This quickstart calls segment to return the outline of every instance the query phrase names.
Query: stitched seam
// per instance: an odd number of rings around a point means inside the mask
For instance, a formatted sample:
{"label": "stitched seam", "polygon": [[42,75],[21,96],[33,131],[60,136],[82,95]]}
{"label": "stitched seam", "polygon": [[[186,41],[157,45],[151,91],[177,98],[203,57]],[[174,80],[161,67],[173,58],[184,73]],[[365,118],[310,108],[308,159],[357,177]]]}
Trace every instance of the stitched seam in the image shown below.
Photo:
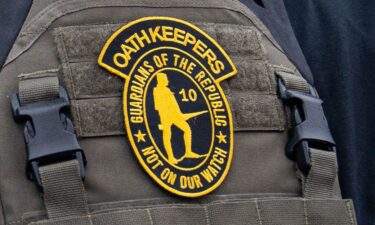
{"label": "stitched seam", "polygon": [[[170,4],[166,3],[161,3],[150,6],[149,6],[145,3],[141,2],[135,3],[131,3],[128,5],[124,5],[120,3],[113,3],[113,2],[108,4],[104,3],[100,3],[100,2],[93,5],[87,6],[84,1],[71,1],[72,4],[68,7],[61,10],[57,9],[64,4],[59,4],[55,7],[54,8],[55,3],[63,3],[67,2],[66,0],[62,0],[56,2],[45,8],[43,12],[30,21],[26,27],[30,24],[34,24],[33,23],[38,20],[46,14],[50,12],[49,8],[53,8],[55,9],[51,11],[53,12],[62,15],[58,17],[60,17],[71,11],[74,12],[79,12],[88,9],[92,8],[107,7],[116,7],[114,6],[124,7],[172,7]],[[38,33],[45,31],[53,21],[46,26],[42,26],[37,32]],[[199,6],[212,8],[212,6],[201,6],[200,4],[194,3],[188,3],[192,6],[199,7]],[[186,8],[187,6],[175,6],[173,7],[182,8]],[[25,33],[30,33],[26,30],[33,28],[30,26],[31,28],[25,28],[26,32]],[[75,10],[76,8],[80,8],[81,5],[82,7],[76,11]],[[22,35],[24,32],[22,32],[21,37]]]}
{"label": "stitched seam", "polygon": [[62,1],[57,1],[49,5],[45,8],[44,7],[43,12],[38,15],[30,20],[27,24],[26,27],[30,26],[28,25],[30,24],[32,25],[35,21],[39,20],[39,19],[50,11],[50,9],[55,7],[55,5],[60,5],[58,4],[63,3],[67,1],[65,0],[60,0]]}
{"label": "stitched seam", "polygon": [[19,75],[17,76],[20,77],[24,77],[28,76],[37,75],[48,73],[55,73],[59,72],[59,68],[53,68],[49,69],[43,70],[27,73],[22,73]]}
{"label": "stitched seam", "polygon": [[[62,27],[65,28],[79,28],[83,27],[90,28],[94,28],[97,26],[115,25],[119,25],[120,26],[124,24],[129,22],[129,20],[113,20],[115,21],[107,22],[102,22],[86,23],[78,25],[67,25]],[[254,26],[252,25],[235,24],[229,23],[221,23],[207,22],[199,20],[189,20],[191,23],[198,24],[197,26],[202,25],[210,26],[215,24],[224,25],[229,25],[238,27],[243,28],[254,28]],[[256,28],[255,30],[251,29],[249,29],[259,33],[259,32]],[[38,32],[31,32],[27,34],[35,34]],[[50,29],[57,29],[55,28],[47,28]]]}
{"label": "stitched seam", "polygon": [[[265,63],[266,71],[267,71],[267,75],[268,93],[271,94],[276,94],[276,92],[275,87],[272,87],[272,84],[274,84],[274,82],[271,82],[271,79],[275,77],[274,72],[270,67],[269,63],[267,59],[264,59]],[[274,80],[276,81],[275,78]]]}
{"label": "stitched seam", "polygon": [[84,134],[82,122],[83,122],[82,119],[81,114],[81,110],[79,101],[76,101],[75,104],[77,108],[76,113],[78,121],[79,119],[78,126],[79,131],[82,135]]}
{"label": "stitched seam", "polygon": [[90,214],[88,215],[87,216],[89,220],[90,225],[93,225],[92,216]]}
{"label": "stitched seam", "polygon": [[[99,22],[85,23],[78,25],[68,25],[60,26],[64,28],[78,28],[82,27],[89,28],[93,28],[96,26],[114,25],[118,25],[120,26],[124,24],[129,22],[129,20],[111,20],[113,21],[105,22]],[[250,24],[249,25],[237,24],[221,22],[219,23],[207,22],[199,20],[189,20],[189,22],[194,24],[203,25],[209,26],[214,24],[235,26],[239,28],[254,28],[249,30],[255,31],[259,33],[258,29],[253,29],[256,28],[254,25]],[[38,31],[33,31],[31,32],[23,32],[23,34],[31,35],[36,34],[38,34]],[[48,27],[46,30],[50,31],[61,27],[58,27]]]}
{"label": "stitched seam", "polygon": [[20,220],[12,221],[8,223],[5,223],[8,225],[12,225],[22,223],[23,220],[22,219]]}
{"label": "stitched seam", "polygon": [[331,154],[335,156],[334,157],[335,170],[333,175],[334,177],[331,181],[331,183],[329,187],[328,191],[327,195],[328,193],[329,198],[335,198],[334,189],[334,185],[337,178],[337,166],[336,153],[332,152]]}
{"label": "stitched seam", "polygon": [[208,211],[208,207],[206,206],[204,206],[204,210],[205,214],[206,225],[210,225],[210,219]]}
{"label": "stitched seam", "polygon": [[73,93],[73,97],[76,98],[76,92],[74,83],[73,78],[73,77],[70,65],[68,63],[68,55],[66,51],[66,46],[64,37],[59,31],[59,35],[61,38],[61,42],[63,49],[63,64],[67,66],[69,78],[70,78],[70,82],[69,82],[72,88]]}
{"label": "stitched seam", "polygon": [[[67,68],[68,72],[68,82],[70,86],[72,89],[73,98],[75,99],[76,97],[76,92],[71,69],[70,65],[68,63],[68,55],[66,51],[65,39],[60,30],[59,29],[58,34],[62,48],[63,66],[64,64]],[[78,121],[78,125],[79,133],[83,134],[81,113],[80,110],[80,106],[79,102],[76,102],[77,110],[75,110],[76,112],[77,117]],[[64,72],[64,67],[63,70]]]}
{"label": "stitched seam", "polygon": [[303,183],[302,187],[303,189],[303,193],[304,197],[311,198],[311,194],[312,190],[310,188],[310,182],[311,176],[313,176],[312,172],[314,171],[315,164],[313,159],[311,159],[311,166],[310,171],[306,177],[304,175],[301,171],[301,174]]}
{"label": "stitched seam", "polygon": [[[265,52],[261,39],[259,37],[259,31],[251,28],[254,26],[249,26],[233,24],[217,23],[207,23],[200,21],[190,21],[199,27],[200,26],[226,25],[233,27],[240,27],[253,32],[256,33],[257,41],[260,45],[262,50],[261,51],[261,56],[258,58],[250,58],[254,56],[252,55],[244,54],[243,57],[235,56],[230,57],[233,59],[249,58],[250,61],[257,63],[265,64],[266,71],[266,72],[270,73],[271,72],[268,67],[268,61],[265,63],[263,62],[266,61]],[[66,33],[66,30],[70,30],[84,28],[83,32],[87,31],[87,30],[92,28],[99,27],[108,30],[110,30],[107,25],[112,25],[107,23],[100,23],[96,24],[86,25],[63,26],[65,27],[53,28],[58,29],[62,33]],[[81,55],[75,56],[69,56],[67,62],[72,63],[83,63],[88,62],[97,63],[97,57],[93,55],[89,57],[86,56],[83,60]],[[270,80],[268,83],[268,92],[275,94],[275,89],[269,90],[271,89]],[[122,25],[117,23],[114,25]],[[267,81],[271,78],[267,77]]]}
{"label": "stitched seam", "polygon": [[353,225],[355,224],[354,219],[353,210],[351,206],[350,201],[346,201],[346,205],[348,214],[349,215],[350,223]]}
{"label": "stitched seam", "polygon": [[[93,97],[85,99],[78,99],[74,100],[75,104],[72,104],[73,108],[72,112],[74,112],[76,116],[77,120],[76,126],[80,133],[79,132],[80,135],[85,137],[101,135],[109,135],[113,134],[118,135],[126,134],[124,130],[113,129],[112,127],[108,128],[104,131],[100,132],[88,132],[83,129],[83,122],[82,118],[86,116],[82,113],[83,108],[79,107],[81,106],[80,101],[84,101],[88,100],[91,101],[105,99],[108,99],[97,96],[93,96]],[[235,128],[235,132],[256,131],[272,131],[276,129],[279,129],[279,123],[276,124],[268,126],[250,126],[238,128],[238,127]],[[278,107],[277,102],[273,102],[272,105],[272,111],[276,111],[277,116],[279,116]],[[111,99],[116,99],[119,97],[107,97]],[[263,94],[267,96],[269,95],[267,94]]]}
{"label": "stitched seam", "polygon": [[147,211],[148,216],[150,223],[150,225],[154,225],[154,224],[151,213],[150,209],[145,210]]}
{"label": "stitched seam", "polygon": [[255,199],[255,203],[258,219],[259,225],[263,225],[262,221],[261,214],[258,202],[258,199]]}
{"label": "stitched seam", "polygon": [[278,101],[279,99],[278,98],[274,101],[273,102],[273,109],[276,113],[277,117],[277,125],[274,126],[278,127],[279,130],[282,130],[284,127],[282,122],[282,118],[280,114],[282,113],[278,104],[279,103]]}
{"label": "stitched seam", "polygon": [[306,225],[310,224],[308,222],[308,213],[306,199],[303,199],[304,212],[304,216],[305,224]]}
{"label": "stitched seam", "polygon": [[[251,194],[245,193],[241,193],[233,195],[229,195],[227,196],[232,196],[236,198],[222,199],[213,199],[215,200],[209,202],[211,205],[214,204],[228,200],[238,200],[239,198],[243,199],[247,201],[252,201],[252,203],[255,198],[262,199],[274,199],[274,200],[287,198],[300,199],[297,194],[291,193],[254,193],[250,195]],[[99,203],[95,204],[91,204],[92,208],[96,208],[95,211],[101,210],[110,209],[114,208],[112,204],[104,203]],[[142,203],[143,204],[139,206],[151,206],[167,204],[180,204],[182,203],[171,201],[173,200],[167,199],[166,198],[166,202],[148,203],[143,202],[145,201],[141,201]],[[139,202],[137,201],[139,200],[132,201],[134,200],[129,200],[131,201],[119,201],[115,203]],[[162,198],[151,198],[149,199],[142,199],[145,200],[155,200],[159,201],[164,199]],[[115,208],[124,207],[128,207],[128,205],[120,205],[119,207],[115,207]],[[260,198],[255,196],[261,196]],[[222,195],[217,195],[218,197]]]}

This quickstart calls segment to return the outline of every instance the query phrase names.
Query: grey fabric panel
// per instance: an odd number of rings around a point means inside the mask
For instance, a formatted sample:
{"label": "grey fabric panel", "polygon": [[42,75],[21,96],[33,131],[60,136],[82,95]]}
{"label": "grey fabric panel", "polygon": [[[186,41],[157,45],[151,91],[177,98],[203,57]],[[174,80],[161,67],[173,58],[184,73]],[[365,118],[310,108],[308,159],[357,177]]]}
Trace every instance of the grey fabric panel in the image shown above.
{"label": "grey fabric panel", "polygon": [[114,212],[103,213],[92,217],[92,224],[113,225],[152,225],[150,218],[149,210],[134,209],[130,210]]}
{"label": "grey fabric panel", "polygon": [[[77,101],[73,104],[73,114],[78,132],[80,136],[101,136],[113,134],[123,134],[123,116],[113,117],[123,110],[119,105],[110,105],[110,102],[117,102],[112,99],[108,102],[100,100],[100,98],[122,96],[123,80],[102,69],[97,65],[96,60],[101,48],[110,34],[122,25],[116,24],[77,26],[56,28],[55,32],[58,52],[63,65],[63,72],[62,79],[72,99]],[[230,93],[228,97],[235,115],[235,130],[283,130],[285,126],[285,117],[281,102],[275,97],[276,89],[275,79],[272,69],[265,59],[265,54],[260,42],[259,32],[254,27],[237,25],[205,23],[197,24],[199,26],[217,40],[230,55],[239,71],[238,75],[222,83],[223,89]],[[81,103],[81,99],[98,99],[98,101],[85,101]],[[112,114],[102,111],[107,106]],[[233,42],[241,44],[233,46]],[[80,109],[74,109],[77,105]]]}
{"label": "grey fabric panel", "polygon": [[[79,62],[74,63],[65,63],[63,66],[63,70],[62,81],[70,94],[70,97],[76,99],[95,98],[121,96],[123,91],[124,79],[112,74],[101,68],[99,66],[96,62]],[[257,93],[267,93],[276,94],[276,87],[275,78],[273,74],[273,70],[263,61],[253,60],[249,60],[245,58],[236,57],[232,57],[235,65],[238,70],[238,74],[234,77],[229,79],[221,83],[223,89],[228,89],[246,91],[250,94]]]}
{"label": "grey fabric panel", "polygon": [[59,82],[56,74],[52,73],[50,76],[47,72],[43,74],[23,75],[22,74],[18,77],[20,78],[19,85],[19,99],[21,104],[27,104],[45,100],[48,100],[56,98],[59,96]]}
{"label": "grey fabric panel", "polygon": [[77,216],[79,217],[66,218],[56,219],[46,220],[38,222],[33,222],[29,224],[31,225],[93,225],[92,221],[91,221],[89,216],[83,216],[81,217]]}
{"label": "grey fabric panel", "polygon": [[258,204],[257,208],[259,212],[260,218],[263,224],[278,224],[299,225],[306,224],[307,222],[306,217],[301,215],[305,215],[304,205],[304,201],[285,200],[283,201],[266,201],[262,203]]}
{"label": "grey fabric panel", "polygon": [[[238,25],[205,23],[203,24],[195,23],[204,30],[212,37],[217,40],[230,55],[239,71],[239,76],[232,78],[231,88],[252,91],[256,91],[275,92],[274,76],[265,59],[265,53],[261,45],[257,30],[251,26],[242,26]],[[55,33],[58,51],[60,58],[64,65],[64,79],[68,84],[73,82],[84,81],[74,76],[83,77],[83,73],[95,80],[94,76],[107,76],[109,80],[108,71],[102,71],[97,65],[96,61],[100,51],[106,40],[113,32],[122,25],[117,24],[78,26],[56,28]],[[77,93],[81,90],[75,90],[72,86],[70,92],[77,98],[93,97],[99,95],[96,93],[102,89],[102,81],[90,81],[92,85],[86,82],[77,84],[77,88],[90,86],[91,93]],[[118,85],[114,84],[113,86],[106,86],[107,89],[113,90],[112,94],[118,94]],[[237,43],[241,43],[241,46],[233,45],[233,42]],[[93,64],[90,68],[90,62]],[[77,62],[82,64],[76,65]],[[251,40],[245,41],[247,39]]]}
{"label": "grey fabric panel", "polygon": [[230,56],[243,56],[252,59],[265,59],[264,50],[261,44],[260,40],[259,33],[255,28],[247,26],[231,25],[223,24],[215,25],[216,37],[218,42],[223,48]]}
{"label": "grey fabric panel", "polygon": [[[102,136],[111,135],[118,135],[125,134],[124,126],[122,103],[122,97],[113,97],[111,98],[86,99],[70,101],[72,105],[71,109],[77,134],[82,137]],[[283,130],[285,125],[284,114],[281,114],[282,110],[282,105],[279,101],[276,95],[264,95],[260,94],[251,95],[241,92],[231,92],[227,97],[231,107],[233,118],[235,131],[264,130]]]}
{"label": "grey fabric panel", "polygon": [[[264,36],[280,51],[283,52],[268,30],[258,18],[244,5],[239,1],[229,1],[225,0],[221,1],[216,0],[196,1],[158,1],[150,0],[141,2],[130,0],[125,2],[120,0],[111,0],[103,2],[95,0],[89,1],[76,0],[67,2],[63,1],[56,2],[46,7],[38,14],[32,18],[28,18],[28,21],[21,30],[20,35],[6,62],[6,65],[14,60],[33,45],[34,42],[50,27],[53,22],[61,17],[71,13],[85,10],[88,11],[93,8],[97,8],[101,7],[106,8],[112,7],[114,9],[126,6],[130,8],[143,6],[145,9],[154,8],[161,8],[163,7],[170,11],[176,11],[182,8],[181,15],[176,14],[175,17],[186,15],[185,8],[190,8],[197,11],[202,9],[206,11],[214,9],[220,9],[223,11],[231,11],[240,14],[248,19],[247,23],[251,23],[257,26]],[[228,21],[227,17],[223,16],[223,12],[217,15],[214,14],[215,21]],[[192,13],[195,17],[211,17],[201,12],[196,14]],[[171,13],[156,14],[159,15],[170,15]],[[129,17],[134,16],[131,12]],[[111,19],[117,14],[115,12]],[[170,10],[169,8],[175,8],[174,10]],[[103,15],[95,15],[98,17]],[[142,12],[142,14],[148,14]],[[156,15],[155,13],[150,15]]]}
{"label": "grey fabric panel", "polygon": [[71,103],[72,107],[71,108],[75,126],[77,134],[82,137],[98,136],[113,135],[118,135],[126,133],[124,129],[125,125],[123,118],[122,98],[118,97],[112,98],[89,99],[77,100],[72,100]]}
{"label": "grey fabric panel", "polygon": [[269,66],[265,61],[257,60],[250,60],[246,58],[242,57],[231,57],[238,71],[235,77],[228,79],[230,89],[235,90],[239,90],[253,92],[276,93],[276,88],[275,77],[272,70]]}
{"label": "grey fabric panel", "polygon": [[202,207],[183,207],[175,206],[173,207],[167,206],[163,208],[156,208],[150,210],[150,215],[152,219],[152,224],[157,225],[190,225],[205,224],[207,223],[205,210],[202,210]]}
{"label": "grey fabric panel", "polygon": [[[305,203],[306,216],[308,221],[308,224],[315,225],[327,224],[331,225],[351,225],[356,224],[356,220],[353,213],[353,204],[350,200],[346,200],[345,204],[340,200],[335,201],[335,200],[330,201],[322,200],[316,200],[308,201],[308,199]],[[338,204],[338,202],[342,202]]]}
{"label": "grey fabric panel", "polygon": [[283,108],[281,103],[276,95],[256,94],[252,95],[245,92],[231,91],[227,96],[229,102],[231,106],[233,116],[234,124],[235,129],[240,130],[283,130],[285,125],[285,117],[282,113]]}
{"label": "grey fabric panel", "polygon": [[122,96],[124,81],[125,80],[108,72],[99,67],[99,65],[95,62],[83,62],[81,63],[67,63],[63,65],[63,74],[62,78],[63,82],[67,88],[71,98],[75,99],[98,98],[111,97],[118,96]]}
{"label": "grey fabric panel", "polygon": [[210,224],[221,225],[240,225],[255,224],[259,224],[259,220],[258,211],[255,202],[242,202],[244,203],[232,202],[234,203],[219,204],[215,204],[209,207],[208,214],[210,220]]}
{"label": "grey fabric panel", "polygon": [[74,216],[80,216],[88,214],[88,208],[86,195],[80,173],[80,166],[78,160],[73,160],[64,162],[57,163],[40,167],[39,170],[43,187],[44,202],[49,218],[54,218]]}
{"label": "grey fabric panel", "polygon": [[119,24],[113,25],[107,24],[109,25],[95,26],[74,26],[62,28],[56,28],[55,31],[56,41],[58,44],[59,51],[63,51],[66,56],[66,60],[70,62],[79,61],[83,59],[88,60],[90,59],[96,61],[97,58],[104,44],[111,35],[122,25]]}
{"label": "grey fabric panel", "polygon": [[304,224],[315,225],[352,225],[357,224],[352,213],[352,203],[347,200],[337,200],[339,201],[324,199],[320,200],[290,199],[256,200],[248,201],[235,200],[231,202],[223,202],[195,205],[194,204],[188,205],[166,205],[146,207],[137,209],[127,210],[108,211],[104,213],[94,212],[87,216],[68,218],[64,220],[48,220],[30,223],[32,225],[56,225],[87,224],[89,221],[91,225],[121,225],[125,224],[156,225],[207,225],[211,224],[220,225],[243,225],[247,224],[252,225],[300,225]]}
{"label": "grey fabric panel", "polygon": [[[94,25],[82,26],[73,26],[56,28],[55,31],[56,41],[58,44],[59,51],[67,55],[67,61],[72,62],[92,59],[96,60],[104,44],[113,33],[122,26],[126,24],[125,22],[121,24]],[[257,60],[265,58],[264,50],[261,45],[260,40],[259,33],[254,27],[229,24],[201,23],[194,22],[194,24],[210,35],[213,38],[226,50],[228,54],[234,57],[237,56],[247,57],[248,59]],[[233,45],[234,42],[239,44]]]}

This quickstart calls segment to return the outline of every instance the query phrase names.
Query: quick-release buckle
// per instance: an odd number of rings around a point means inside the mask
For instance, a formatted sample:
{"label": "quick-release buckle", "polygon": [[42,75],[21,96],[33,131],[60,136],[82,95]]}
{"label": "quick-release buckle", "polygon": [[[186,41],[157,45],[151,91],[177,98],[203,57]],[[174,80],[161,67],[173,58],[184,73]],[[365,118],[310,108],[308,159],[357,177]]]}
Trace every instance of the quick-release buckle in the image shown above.
{"label": "quick-release buckle", "polygon": [[292,128],[289,130],[291,137],[286,147],[286,155],[291,159],[296,161],[299,168],[306,176],[311,168],[311,161],[309,149],[312,148],[325,151],[335,151],[335,144],[326,119],[322,106],[323,101],[318,97],[317,93],[313,87],[310,87],[310,94],[305,93],[288,89],[285,85],[281,78],[278,79],[279,93],[280,97],[291,109]]}
{"label": "quick-release buckle", "polygon": [[60,87],[59,94],[59,98],[31,103],[22,105],[20,103],[18,92],[12,96],[11,103],[14,119],[18,122],[25,122],[24,135],[27,148],[27,165],[26,170],[28,178],[35,181],[40,189],[43,189],[38,167],[45,165],[75,159],[79,161],[80,165],[80,173],[83,180],[85,176],[85,169],[86,161],[84,153],[78,142],[74,130],[73,122],[65,115],[70,105],[67,93],[64,88]]}

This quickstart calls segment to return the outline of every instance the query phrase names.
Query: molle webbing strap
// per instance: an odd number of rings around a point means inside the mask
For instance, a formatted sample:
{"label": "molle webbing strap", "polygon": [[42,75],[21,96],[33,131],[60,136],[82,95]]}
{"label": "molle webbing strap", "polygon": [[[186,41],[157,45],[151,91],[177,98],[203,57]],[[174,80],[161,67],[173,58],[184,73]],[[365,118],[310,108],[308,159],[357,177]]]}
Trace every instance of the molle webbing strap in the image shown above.
{"label": "molle webbing strap", "polygon": [[[311,199],[314,198],[337,198],[337,195],[335,191],[335,187],[337,176],[337,166],[336,153],[333,151],[327,151],[313,148],[309,148],[309,152],[311,160],[311,167],[307,175],[300,171],[296,172],[302,181],[302,189],[303,197]],[[306,80],[299,76],[285,72],[277,71],[277,75],[282,81],[287,89],[304,93],[310,96],[310,87]]]}
{"label": "molle webbing strap", "polygon": [[107,210],[107,209],[100,212],[94,212],[89,215],[83,216],[74,216],[66,218],[59,218],[30,223],[30,225],[126,225],[231,225],[269,225],[273,224],[286,225],[356,225],[354,212],[351,200],[328,200],[284,199],[273,199],[269,200],[261,199],[243,200],[222,201],[206,204],[180,204],[158,205],[135,208]]}
{"label": "molle webbing strap", "polygon": [[[88,208],[86,196],[80,172],[80,166],[78,160],[57,162],[39,167],[39,173],[43,187],[44,201],[47,212],[49,218],[56,218],[70,216],[80,216],[88,214]],[[46,71],[46,73],[42,73],[25,75],[20,75],[19,90],[18,94],[21,104],[23,105],[50,100],[52,100],[59,97],[59,82],[57,77],[55,71],[51,72]]]}
{"label": "molle webbing strap", "polygon": [[309,173],[307,177],[301,176],[302,181],[303,197],[308,198],[317,198],[321,199],[328,198],[334,198],[334,184],[337,177],[337,170],[336,153],[319,150],[310,148],[311,164],[311,168]]}
{"label": "molle webbing strap", "polygon": [[50,74],[46,74],[26,75],[20,75],[19,88],[19,98],[22,105],[40,101],[49,100],[59,97],[59,84],[57,76]]}
{"label": "molle webbing strap", "polygon": [[44,202],[49,218],[55,218],[69,216],[73,216],[88,215],[88,208],[86,196],[82,180],[80,174],[79,164],[77,160],[72,160],[70,161],[43,166],[39,170],[42,180],[44,195]]}
{"label": "molle webbing strap", "polygon": [[277,73],[279,77],[284,83],[287,88],[291,90],[299,91],[305,93],[309,93],[310,90],[309,85],[305,79],[301,77],[290,73],[279,71],[277,71]]}

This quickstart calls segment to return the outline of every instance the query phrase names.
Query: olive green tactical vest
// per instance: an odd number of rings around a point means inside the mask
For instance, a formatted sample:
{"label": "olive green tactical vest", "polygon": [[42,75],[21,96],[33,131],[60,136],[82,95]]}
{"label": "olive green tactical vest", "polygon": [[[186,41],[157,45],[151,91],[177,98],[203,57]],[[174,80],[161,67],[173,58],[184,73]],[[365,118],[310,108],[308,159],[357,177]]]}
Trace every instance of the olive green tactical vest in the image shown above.
{"label": "olive green tactical vest", "polygon": [[[227,225],[235,224],[332,225],[356,224],[352,200],[342,199],[338,185],[336,156],[333,141],[329,133],[321,108],[321,102],[312,87],[306,82],[264,25],[249,9],[237,0],[90,0],[35,0],[24,25],[8,57],[0,76],[0,207],[0,225],[63,225],[74,224],[85,225],[156,224]],[[226,100],[231,113],[224,114],[231,123],[228,133],[210,133],[197,138],[203,141],[211,137],[219,144],[234,143],[223,156],[216,147],[217,164],[213,161],[207,175],[200,178],[185,176],[178,192],[171,186],[175,178],[166,172],[157,177],[152,169],[158,168],[151,158],[140,159],[147,154],[140,146],[149,133],[133,132],[131,126],[124,123],[124,79],[98,64],[99,55],[111,54],[110,49],[117,31],[128,32],[135,21],[157,21],[157,17],[183,25],[194,29],[191,34],[204,36],[204,45],[194,47],[196,51],[211,45],[216,49],[216,57],[202,51],[202,63],[213,63],[221,55],[229,57],[225,69],[233,62],[232,74],[214,83]],[[161,85],[166,75],[160,75],[152,81],[161,88],[150,90],[157,102],[156,93],[168,93],[157,99],[174,102],[173,96],[180,96],[183,102],[191,103],[205,94],[190,89],[173,91],[173,78],[169,75],[169,88]],[[166,117],[163,125],[155,128],[156,132],[164,132],[173,124],[181,130],[172,129],[172,139],[180,134],[180,145],[184,146],[182,131],[188,132],[187,124],[193,127],[190,117],[202,118],[208,115],[207,110],[192,110],[187,117]],[[208,176],[216,177],[219,181],[213,181],[212,188],[203,186],[210,185]],[[126,65],[120,58],[116,65],[120,68]],[[219,62],[212,70],[224,68]],[[227,166],[214,166],[225,160]],[[219,127],[227,122],[217,122],[214,126]],[[127,61],[123,51],[118,56]],[[196,139],[192,128],[193,144]],[[194,192],[200,188],[207,188],[200,192]],[[156,143],[163,143],[160,136]],[[175,168],[178,162],[169,168]],[[134,52],[139,50],[133,46]]]}

